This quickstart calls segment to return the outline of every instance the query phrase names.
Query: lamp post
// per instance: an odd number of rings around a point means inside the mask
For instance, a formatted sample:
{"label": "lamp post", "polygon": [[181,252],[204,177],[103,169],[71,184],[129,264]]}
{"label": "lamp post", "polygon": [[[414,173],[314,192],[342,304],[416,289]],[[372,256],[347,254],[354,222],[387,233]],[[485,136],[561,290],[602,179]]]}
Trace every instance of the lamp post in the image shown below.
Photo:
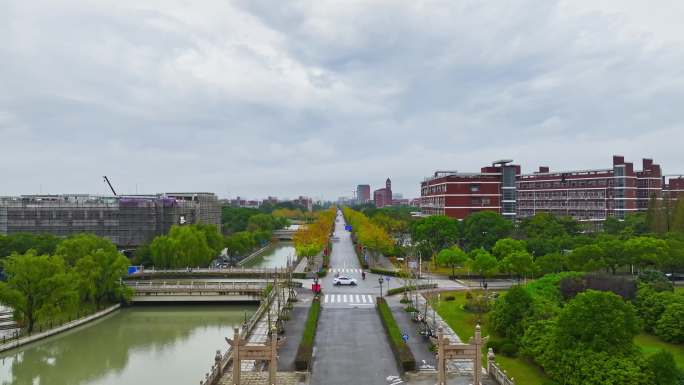
{"label": "lamp post", "polygon": [[380,297],[384,296],[382,294],[382,292],[383,279],[384,278],[380,277],[379,276],[378,281],[380,289]]}

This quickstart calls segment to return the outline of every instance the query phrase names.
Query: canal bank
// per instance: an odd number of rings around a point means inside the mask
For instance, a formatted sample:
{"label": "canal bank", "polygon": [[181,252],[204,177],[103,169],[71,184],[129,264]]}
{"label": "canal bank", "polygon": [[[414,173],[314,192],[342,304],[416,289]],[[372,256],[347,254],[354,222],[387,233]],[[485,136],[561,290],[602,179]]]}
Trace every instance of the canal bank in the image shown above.
{"label": "canal bank", "polygon": [[195,383],[205,374],[207,361],[212,360],[214,351],[226,349],[225,337],[231,337],[235,327],[239,327],[251,318],[257,307],[253,305],[204,305],[174,306],[133,307],[120,309],[96,321],[15,349],[0,353],[0,384],[98,385],[162,383],[168,385]]}
{"label": "canal bank", "polygon": [[251,268],[284,268],[288,266],[288,263],[296,263],[297,258],[293,242],[284,242],[280,241],[269,245],[263,248],[244,259],[239,264],[240,267]]}

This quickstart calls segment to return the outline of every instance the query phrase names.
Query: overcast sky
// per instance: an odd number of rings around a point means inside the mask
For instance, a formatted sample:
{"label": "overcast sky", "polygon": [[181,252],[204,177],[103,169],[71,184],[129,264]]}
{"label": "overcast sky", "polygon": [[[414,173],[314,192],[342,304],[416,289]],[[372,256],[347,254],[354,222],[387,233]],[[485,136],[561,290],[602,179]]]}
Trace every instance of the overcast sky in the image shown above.
{"label": "overcast sky", "polygon": [[0,195],[43,193],[109,193],[101,177],[107,174],[119,192],[212,191],[222,197],[309,196],[337,199],[362,183],[378,188],[391,176],[395,191],[410,197],[419,196],[419,182],[436,170],[474,171],[496,159],[512,158],[528,172],[543,164],[555,169],[609,168],[612,154],[622,154],[640,167],[642,157],[653,157],[667,173],[684,173],[684,1],[645,1],[639,0],[385,1],[208,1],[55,1],[0,0]]}

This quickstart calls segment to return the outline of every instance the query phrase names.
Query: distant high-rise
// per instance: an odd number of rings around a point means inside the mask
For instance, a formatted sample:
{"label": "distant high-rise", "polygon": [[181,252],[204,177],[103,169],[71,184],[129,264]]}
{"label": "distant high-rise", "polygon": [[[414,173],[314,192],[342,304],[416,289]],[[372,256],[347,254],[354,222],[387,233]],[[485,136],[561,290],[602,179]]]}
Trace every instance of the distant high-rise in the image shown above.
{"label": "distant high-rise", "polygon": [[369,202],[371,198],[370,193],[370,186],[366,184],[362,184],[364,185],[358,185],[356,191],[356,199],[358,203],[363,204],[367,203]]}
{"label": "distant high-rise", "polygon": [[391,181],[389,177],[386,181],[386,187],[374,191],[373,199],[376,207],[380,208],[386,206],[392,206],[392,196]]}

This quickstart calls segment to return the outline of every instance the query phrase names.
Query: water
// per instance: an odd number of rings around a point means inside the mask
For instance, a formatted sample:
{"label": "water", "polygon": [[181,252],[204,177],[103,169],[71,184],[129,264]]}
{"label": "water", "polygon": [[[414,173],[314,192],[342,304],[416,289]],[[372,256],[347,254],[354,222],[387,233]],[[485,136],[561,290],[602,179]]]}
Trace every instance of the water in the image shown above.
{"label": "water", "polygon": [[233,327],[238,327],[244,320],[246,310],[248,318],[256,311],[256,306],[242,305],[216,305],[212,306],[179,306],[135,307],[124,309],[110,316],[76,329],[8,352],[0,353],[0,384],[63,385],[146,385],[153,384],[176,385],[198,384],[213,363],[213,359],[217,349],[226,350],[227,346],[224,337],[232,336]]}
{"label": "water", "polygon": [[251,259],[243,264],[244,267],[265,268],[286,267],[288,259],[296,259],[295,252],[293,243],[289,242],[280,242],[265,251],[264,253]]}

